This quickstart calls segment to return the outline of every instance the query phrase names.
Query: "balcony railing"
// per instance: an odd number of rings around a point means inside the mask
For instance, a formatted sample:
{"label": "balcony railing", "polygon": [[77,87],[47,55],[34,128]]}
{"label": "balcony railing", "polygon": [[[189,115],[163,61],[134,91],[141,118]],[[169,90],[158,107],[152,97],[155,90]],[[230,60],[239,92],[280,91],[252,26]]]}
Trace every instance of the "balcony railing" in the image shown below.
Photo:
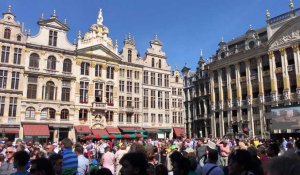
{"label": "balcony railing", "polygon": [[8,124],[13,124],[17,123],[16,118],[10,117],[8,117]]}
{"label": "balcony railing", "polygon": [[33,67],[28,67],[29,72],[30,71],[33,71],[38,72],[39,70],[39,68]]}
{"label": "balcony railing", "polygon": [[92,104],[92,108],[96,110],[98,109],[103,110],[107,108],[107,104],[103,102],[93,102]]}
{"label": "balcony railing", "polygon": [[52,74],[55,74],[59,71],[50,69],[45,69],[44,68],[45,72]]}
{"label": "balcony railing", "polygon": [[287,68],[288,71],[293,71],[294,69],[294,65],[288,65]]}

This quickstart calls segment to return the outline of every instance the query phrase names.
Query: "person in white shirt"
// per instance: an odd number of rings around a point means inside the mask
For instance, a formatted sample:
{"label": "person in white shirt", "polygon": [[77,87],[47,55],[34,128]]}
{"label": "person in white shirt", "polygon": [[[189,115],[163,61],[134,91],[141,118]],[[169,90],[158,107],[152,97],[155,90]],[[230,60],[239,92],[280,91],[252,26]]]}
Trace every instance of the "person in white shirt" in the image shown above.
{"label": "person in white shirt", "polygon": [[83,153],[84,149],[82,145],[78,144],[76,144],[75,147],[75,153],[77,154],[78,158],[78,162],[77,175],[84,175],[88,173],[89,171],[89,160],[83,156]]}
{"label": "person in white shirt", "polygon": [[126,145],[124,143],[120,148],[115,154],[116,166],[116,174],[119,174],[119,172],[122,167],[122,165],[120,163],[121,158],[127,153],[126,149]]}
{"label": "person in white shirt", "polygon": [[203,166],[202,173],[200,174],[205,175],[224,175],[224,173],[222,169],[217,165],[218,157],[218,152],[217,150],[208,148],[208,152],[207,157],[208,155],[208,162]]}
{"label": "person in white shirt", "polygon": [[105,148],[110,145],[107,144],[107,143],[102,140],[100,140],[99,151],[100,152],[99,159],[101,160],[102,155],[105,153]]}

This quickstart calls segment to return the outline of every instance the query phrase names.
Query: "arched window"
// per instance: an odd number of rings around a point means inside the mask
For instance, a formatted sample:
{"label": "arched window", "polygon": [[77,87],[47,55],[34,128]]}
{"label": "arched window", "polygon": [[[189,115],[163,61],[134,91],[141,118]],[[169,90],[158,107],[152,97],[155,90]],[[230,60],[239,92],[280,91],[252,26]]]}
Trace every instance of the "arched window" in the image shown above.
{"label": "arched window", "polygon": [[40,118],[43,119],[55,119],[55,113],[56,113],[55,109],[51,108],[45,108],[43,109],[42,109]]}
{"label": "arched window", "polygon": [[39,68],[39,55],[35,53],[33,53],[30,55],[29,66],[30,67]]}
{"label": "arched window", "polygon": [[152,62],[151,63],[152,67],[155,67],[155,62],[154,58],[152,58]]}
{"label": "arched window", "polygon": [[69,111],[67,109],[63,109],[61,112],[60,118],[62,119],[60,120],[68,120],[69,118]]}
{"label": "arched window", "polygon": [[56,58],[53,56],[49,56],[47,62],[47,69],[51,70],[55,70],[56,68]]}
{"label": "arched window", "polygon": [[178,83],[179,79],[177,75],[175,78],[175,82]]}
{"label": "arched window", "polygon": [[81,75],[89,75],[89,70],[90,64],[86,62],[82,62],[81,65]]}
{"label": "arched window", "polygon": [[28,119],[34,119],[35,117],[35,108],[31,107],[28,107],[26,110],[25,118]]}
{"label": "arched window", "polygon": [[54,100],[54,95],[55,97],[54,93],[55,95],[55,85],[52,81],[48,81],[46,84],[46,88],[45,97],[46,100]]}
{"label": "arched window", "polygon": [[79,120],[81,121],[82,120],[87,121],[88,112],[87,109],[80,109],[79,112]]}
{"label": "arched window", "polygon": [[132,62],[132,51],[130,50],[128,50],[128,62]]}
{"label": "arched window", "polygon": [[159,60],[159,68],[161,68],[161,60]]}
{"label": "arched window", "polygon": [[17,41],[21,41],[21,35],[17,35]]}
{"label": "arched window", "polygon": [[70,72],[68,73],[72,72],[72,61],[69,59],[65,59],[63,63],[63,72]]}
{"label": "arched window", "polygon": [[11,29],[7,28],[4,30],[4,38],[6,39],[10,39],[11,33]]}

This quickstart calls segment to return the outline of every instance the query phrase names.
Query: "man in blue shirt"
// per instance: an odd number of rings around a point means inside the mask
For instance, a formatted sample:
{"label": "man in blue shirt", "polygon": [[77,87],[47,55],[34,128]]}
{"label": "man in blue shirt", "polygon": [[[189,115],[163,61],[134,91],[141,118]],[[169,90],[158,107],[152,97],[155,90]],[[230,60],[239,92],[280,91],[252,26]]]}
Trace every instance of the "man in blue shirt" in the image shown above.
{"label": "man in blue shirt", "polygon": [[62,171],[62,175],[75,175],[77,173],[78,163],[78,159],[77,155],[73,152],[72,151],[73,142],[68,138],[66,138],[62,140],[62,151],[63,160]]}

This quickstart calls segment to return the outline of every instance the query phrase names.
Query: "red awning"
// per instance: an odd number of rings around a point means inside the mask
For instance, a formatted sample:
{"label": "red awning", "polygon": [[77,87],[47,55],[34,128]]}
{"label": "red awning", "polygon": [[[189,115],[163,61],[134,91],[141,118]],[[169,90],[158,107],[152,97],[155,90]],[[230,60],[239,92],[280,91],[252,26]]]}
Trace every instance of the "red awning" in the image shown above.
{"label": "red awning", "polygon": [[90,133],[90,130],[88,126],[82,125],[77,125],[79,126],[75,126],[75,128],[76,132],[82,134],[86,134]]}
{"label": "red awning", "polygon": [[105,129],[92,129],[92,132],[94,136],[99,136],[100,135],[101,136],[103,134],[108,136],[109,135]]}
{"label": "red awning", "polygon": [[17,128],[0,128],[0,133],[4,133],[15,134],[19,133],[19,130],[21,129]]}
{"label": "red awning", "polygon": [[110,134],[120,134],[121,133],[119,129],[120,128],[114,127],[106,127],[106,131]]}
{"label": "red awning", "polygon": [[149,133],[158,133],[158,129],[156,128],[144,128],[145,131]]}
{"label": "red awning", "polygon": [[175,127],[173,129],[176,137],[183,137],[185,134],[185,128]]}
{"label": "red awning", "polygon": [[48,138],[50,135],[49,129],[48,125],[42,125],[28,124],[24,124],[23,126],[24,136],[27,137],[25,136],[29,137],[36,136],[40,138]]}

